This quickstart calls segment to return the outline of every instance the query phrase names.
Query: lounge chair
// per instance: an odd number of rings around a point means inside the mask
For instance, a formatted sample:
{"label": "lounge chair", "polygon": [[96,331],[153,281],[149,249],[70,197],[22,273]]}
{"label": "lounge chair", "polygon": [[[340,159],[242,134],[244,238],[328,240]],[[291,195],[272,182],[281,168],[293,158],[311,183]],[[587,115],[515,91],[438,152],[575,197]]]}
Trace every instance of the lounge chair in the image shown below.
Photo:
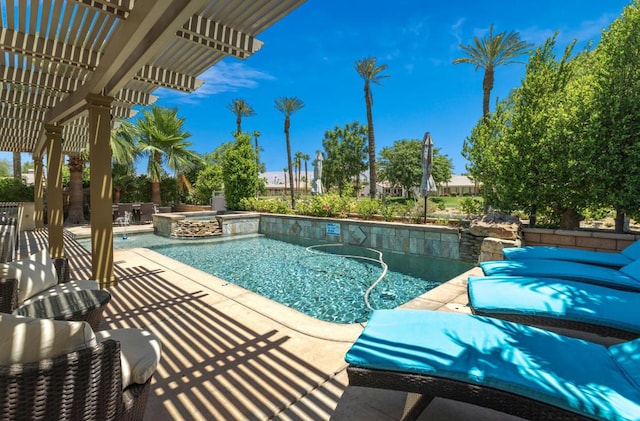
{"label": "lounge chair", "polygon": [[399,390],[423,395],[409,415],[414,418],[436,397],[462,401],[532,420],[541,419],[552,420],[561,419],[640,420],[640,339],[608,347],[517,323],[472,315],[422,310],[395,310],[376,310],[362,333],[345,356],[350,385]]}
{"label": "lounge chair", "polygon": [[480,266],[485,276],[500,275],[568,279],[607,287],[640,292],[640,260],[631,263],[618,269],[567,261],[538,259],[527,259],[523,260],[502,260],[481,262]]}
{"label": "lounge chair", "polygon": [[142,420],[144,413],[152,377],[160,360],[161,342],[150,332],[140,329],[125,329],[107,330],[94,333],[88,323],[44,320],[0,314],[0,405],[0,420],[16,420]]}
{"label": "lounge chair", "polygon": [[640,293],[620,290],[575,281],[546,278],[507,276],[490,276],[486,277],[468,277],[468,286],[469,306],[474,314],[494,317],[524,324],[572,330],[591,334],[628,340],[640,337]]}
{"label": "lounge chair", "polygon": [[157,213],[157,208],[155,204],[153,203],[141,203],[140,206],[140,221],[141,223],[152,222],[154,213]]}
{"label": "lounge chair", "polygon": [[538,246],[512,247],[506,248],[502,250],[504,258],[508,260],[541,259],[547,259],[569,261],[595,265],[619,268],[640,259],[640,241],[637,241],[617,253],[611,252],[601,252],[558,247]]}

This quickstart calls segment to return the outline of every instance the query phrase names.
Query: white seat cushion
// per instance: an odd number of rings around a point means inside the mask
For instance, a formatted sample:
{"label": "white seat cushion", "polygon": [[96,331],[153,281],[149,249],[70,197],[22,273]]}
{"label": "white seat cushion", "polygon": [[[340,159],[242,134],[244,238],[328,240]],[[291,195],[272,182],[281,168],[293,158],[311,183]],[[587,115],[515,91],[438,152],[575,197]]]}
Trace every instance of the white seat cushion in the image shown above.
{"label": "white seat cushion", "polygon": [[98,282],[91,280],[75,280],[60,284],[59,284],[40,292],[25,300],[21,305],[27,305],[36,300],[49,296],[62,294],[66,292],[72,291],[91,290],[96,290],[100,288]]}
{"label": "white seat cushion", "polygon": [[95,335],[99,342],[110,339],[120,342],[121,348],[121,358],[123,389],[132,384],[143,384],[153,375],[159,363],[161,354],[161,344],[157,337],[152,333],[145,330],[133,328],[126,328],[122,329],[107,330],[96,332]]}
{"label": "white seat cushion", "polygon": [[19,303],[23,303],[28,298],[57,284],[58,282],[57,272],[47,250],[44,249],[39,252],[32,255],[25,259],[3,264],[0,265],[0,277],[10,279],[14,278],[18,280],[18,299]]}
{"label": "white seat cushion", "polygon": [[65,354],[87,348],[95,347],[97,343],[95,336],[89,324],[85,322],[56,321],[44,319],[37,319],[0,313],[0,365],[6,365],[16,363],[36,362],[44,359],[53,358]]}

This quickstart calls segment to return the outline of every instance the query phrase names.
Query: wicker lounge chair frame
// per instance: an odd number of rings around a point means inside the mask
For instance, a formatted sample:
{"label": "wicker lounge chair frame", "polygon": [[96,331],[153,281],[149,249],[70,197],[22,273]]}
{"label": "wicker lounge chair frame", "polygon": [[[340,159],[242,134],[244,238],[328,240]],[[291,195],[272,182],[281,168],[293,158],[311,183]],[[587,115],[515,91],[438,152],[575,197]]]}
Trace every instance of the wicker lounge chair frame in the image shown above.
{"label": "wicker lounge chair frame", "polygon": [[[472,314],[482,316],[491,317],[522,324],[550,329],[562,329],[565,335],[565,330],[580,332],[625,340],[632,340],[640,337],[640,334],[637,333],[606,326],[554,317],[545,317],[541,315],[533,315],[512,313],[487,312],[479,311],[469,304]],[[572,335],[569,336],[581,336],[578,334]]]}
{"label": "wicker lounge chair frame", "polygon": [[[0,279],[0,313],[12,313],[19,308],[18,301],[18,280],[13,278]],[[91,326],[94,331],[97,330],[101,322],[104,305],[98,307],[92,306],[80,309],[72,314],[65,317],[65,320],[72,321],[87,321]],[[58,277],[59,284],[65,283],[70,281],[69,263],[67,258],[56,258],[54,263]]]}
{"label": "wicker lounge chair frame", "polygon": [[32,363],[14,364],[0,367],[0,419],[8,421],[30,419],[85,420],[142,420],[149,393],[151,378],[143,385],[133,384],[123,391],[122,386],[120,355],[120,344],[113,340],[106,340],[95,347]]}
{"label": "wicker lounge chair frame", "polygon": [[589,420],[590,418],[526,397],[492,388],[434,376],[419,374],[363,368],[349,365],[347,371],[350,386],[357,386],[402,391],[422,395],[415,404],[404,416],[403,420],[415,420],[431,402],[436,397],[454,400],[496,410],[508,414],[531,420]]}

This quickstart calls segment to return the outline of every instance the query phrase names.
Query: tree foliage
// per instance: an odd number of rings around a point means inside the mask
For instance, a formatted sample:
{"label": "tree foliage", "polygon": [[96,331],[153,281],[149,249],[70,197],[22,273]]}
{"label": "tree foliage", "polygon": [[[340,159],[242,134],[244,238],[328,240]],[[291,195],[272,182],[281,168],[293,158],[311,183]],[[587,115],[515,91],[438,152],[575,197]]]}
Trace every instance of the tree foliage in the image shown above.
{"label": "tree foliage", "polygon": [[240,209],[242,199],[255,197],[259,181],[256,160],[256,154],[251,142],[252,140],[250,135],[242,133],[236,136],[235,142],[231,143],[225,150],[222,161],[222,175],[224,183],[224,190],[226,202],[229,209]]}
{"label": "tree foliage", "polygon": [[322,183],[325,189],[336,188],[341,197],[346,187],[354,183],[358,184],[361,172],[367,170],[367,156],[368,150],[367,146],[368,132],[367,126],[361,126],[356,120],[352,123],[348,123],[342,128],[337,126],[332,130],[327,130],[322,142],[326,157],[323,162],[322,171]]}
{"label": "tree foliage", "polygon": [[[394,141],[393,147],[386,147],[381,150],[378,162],[380,170],[380,177],[394,185],[402,186],[405,191],[408,198],[415,188],[420,185],[422,177],[422,141],[415,139]],[[451,180],[452,168],[452,164],[449,158],[445,155],[440,155],[440,148],[434,148],[433,153],[433,163],[432,176],[437,185]]]}
{"label": "tree foliage", "polygon": [[4,159],[0,159],[0,177],[7,177],[11,176],[11,165],[12,165],[8,160]]}

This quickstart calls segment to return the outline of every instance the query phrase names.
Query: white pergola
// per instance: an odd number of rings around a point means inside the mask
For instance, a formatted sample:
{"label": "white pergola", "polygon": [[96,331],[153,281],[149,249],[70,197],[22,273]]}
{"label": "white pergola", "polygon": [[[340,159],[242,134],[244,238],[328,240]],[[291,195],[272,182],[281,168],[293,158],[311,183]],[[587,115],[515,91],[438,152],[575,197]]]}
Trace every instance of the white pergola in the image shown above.
{"label": "white pergola", "polygon": [[197,77],[228,55],[243,60],[260,49],[263,43],[254,37],[299,6],[303,0],[0,0],[1,23],[0,44],[3,53],[0,57],[0,151],[33,152],[36,181],[36,225],[43,227],[43,159],[46,155],[49,250],[53,257],[63,256],[63,234],[61,168],[64,155],[88,150],[91,169],[91,212],[93,276],[104,286],[114,285],[113,264],[111,199],[111,153],[109,141],[112,119],[131,118],[135,113],[132,107],[151,105],[157,98],[152,94],[159,86],[191,93],[203,84]]}

